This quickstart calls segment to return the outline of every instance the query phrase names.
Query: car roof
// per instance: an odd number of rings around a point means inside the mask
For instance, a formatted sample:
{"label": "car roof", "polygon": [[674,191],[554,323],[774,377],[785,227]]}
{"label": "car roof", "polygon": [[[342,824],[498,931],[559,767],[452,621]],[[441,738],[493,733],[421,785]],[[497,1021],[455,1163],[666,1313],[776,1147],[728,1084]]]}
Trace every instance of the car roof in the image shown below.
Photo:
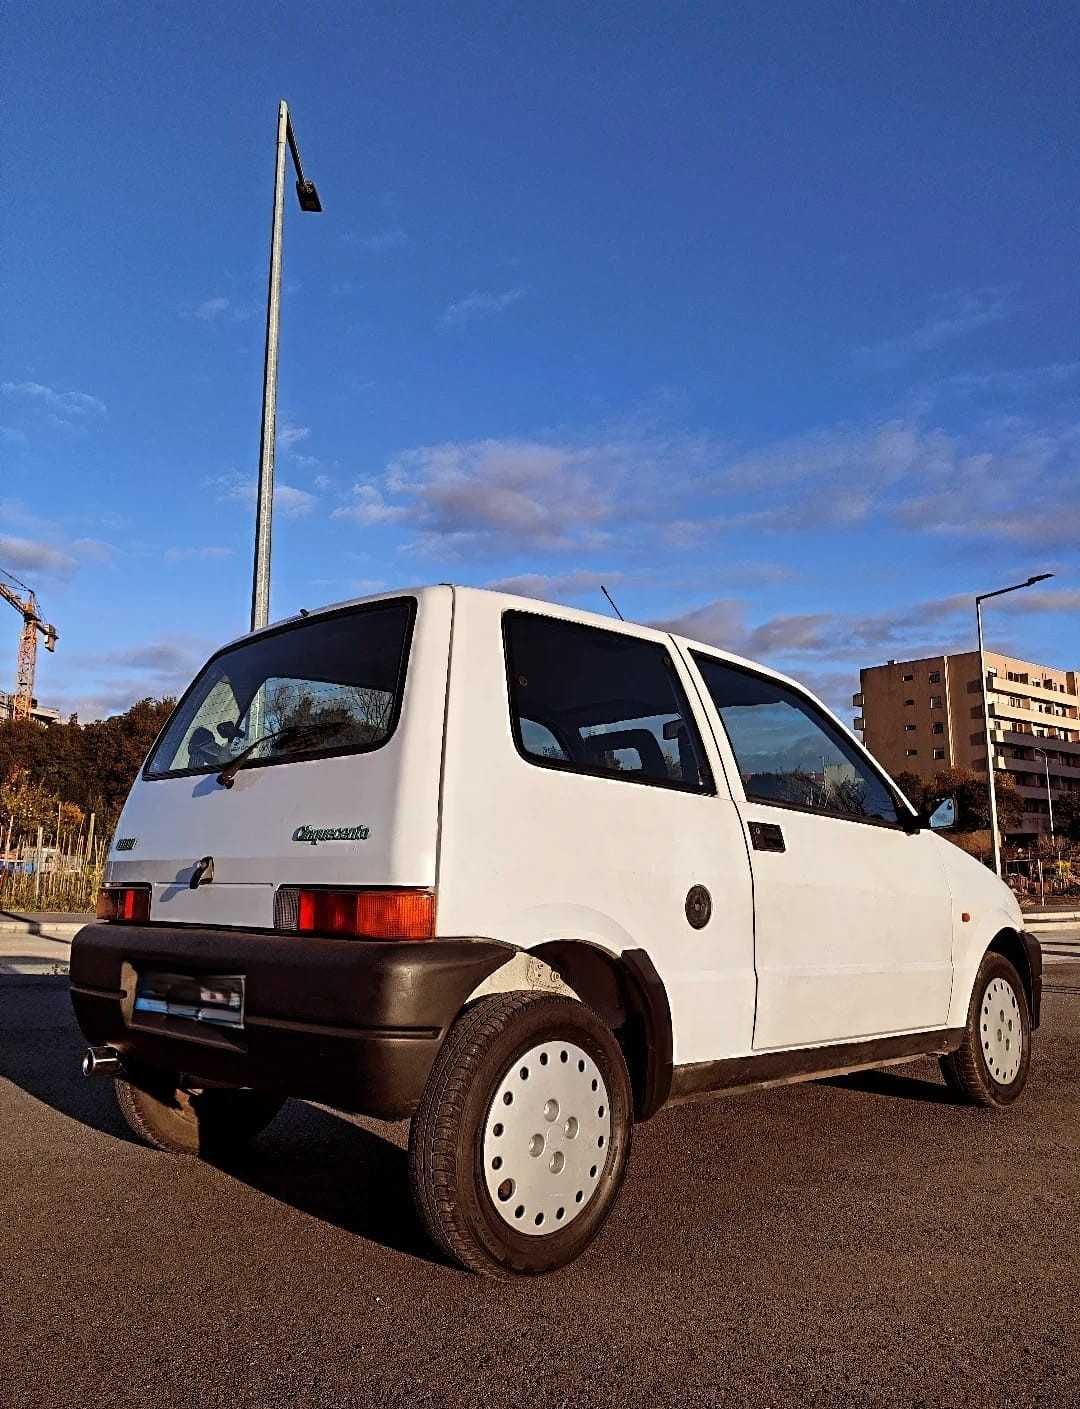
{"label": "car roof", "polygon": [[627,620],[549,600],[487,588],[443,582],[402,587],[342,600],[307,609],[270,623],[256,632],[246,633],[218,649],[214,654],[252,638],[304,620],[313,620],[323,615],[374,602],[412,596],[420,599],[449,589],[461,597],[478,596],[495,600],[502,609],[544,614],[585,625],[655,639],[672,639],[692,651],[698,651],[751,670],[807,693],[811,693],[803,683],[768,666],[710,643],[669,631],[662,625]]}

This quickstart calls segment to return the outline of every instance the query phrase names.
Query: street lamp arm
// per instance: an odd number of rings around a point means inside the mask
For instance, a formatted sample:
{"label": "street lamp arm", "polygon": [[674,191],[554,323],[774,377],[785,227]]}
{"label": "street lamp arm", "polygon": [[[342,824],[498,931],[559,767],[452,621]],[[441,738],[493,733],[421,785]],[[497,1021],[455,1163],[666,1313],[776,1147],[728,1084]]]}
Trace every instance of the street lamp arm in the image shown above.
{"label": "street lamp arm", "polygon": [[302,210],[315,213],[321,213],[323,208],[315,185],[312,181],[305,179],[301,156],[290,115],[286,111],[286,135],[297,178],[296,186],[299,203]]}
{"label": "street lamp arm", "polygon": [[982,594],[977,594],[975,599],[977,603],[1002,595],[1017,591],[1053,577],[1054,573],[1042,573],[1031,576],[1023,582]]}

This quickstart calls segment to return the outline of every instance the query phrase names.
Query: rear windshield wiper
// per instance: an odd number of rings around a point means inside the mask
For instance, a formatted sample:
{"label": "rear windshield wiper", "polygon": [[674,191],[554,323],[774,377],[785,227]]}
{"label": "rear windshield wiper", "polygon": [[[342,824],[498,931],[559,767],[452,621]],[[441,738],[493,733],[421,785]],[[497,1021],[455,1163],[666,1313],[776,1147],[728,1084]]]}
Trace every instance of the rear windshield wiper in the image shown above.
{"label": "rear windshield wiper", "polygon": [[302,725],[290,725],[261,735],[226,764],[218,774],[216,781],[225,788],[231,788],[237,771],[256,750],[269,741],[303,737],[309,734],[317,735],[341,731],[345,721],[338,720],[332,721],[324,720]]}

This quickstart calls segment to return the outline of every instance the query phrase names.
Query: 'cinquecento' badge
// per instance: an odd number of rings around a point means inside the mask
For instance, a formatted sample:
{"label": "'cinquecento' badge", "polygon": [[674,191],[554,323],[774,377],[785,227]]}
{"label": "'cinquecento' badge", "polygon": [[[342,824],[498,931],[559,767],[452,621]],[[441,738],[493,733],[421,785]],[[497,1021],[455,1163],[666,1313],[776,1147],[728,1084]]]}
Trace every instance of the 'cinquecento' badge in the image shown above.
{"label": "'cinquecento' badge", "polygon": [[300,825],[292,834],[292,841],[314,845],[327,841],[363,841],[369,838],[369,827],[365,825],[323,828]]}

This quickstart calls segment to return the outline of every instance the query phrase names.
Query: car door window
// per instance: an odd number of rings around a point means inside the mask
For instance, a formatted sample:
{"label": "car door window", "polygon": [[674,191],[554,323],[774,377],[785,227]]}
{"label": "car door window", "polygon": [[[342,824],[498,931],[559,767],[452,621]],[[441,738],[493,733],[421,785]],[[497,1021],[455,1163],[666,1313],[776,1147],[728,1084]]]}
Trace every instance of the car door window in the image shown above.
{"label": "car door window", "polygon": [[712,781],[698,734],[668,648],[632,635],[522,612],[510,612],[504,620],[511,720],[518,749],[527,760],[544,766],[697,792],[712,791]]}
{"label": "car door window", "polygon": [[808,698],[775,680],[696,652],[694,658],[725,729],[748,800],[808,810],[836,816],[892,823],[898,822],[897,804],[890,789],[853,743]]}

